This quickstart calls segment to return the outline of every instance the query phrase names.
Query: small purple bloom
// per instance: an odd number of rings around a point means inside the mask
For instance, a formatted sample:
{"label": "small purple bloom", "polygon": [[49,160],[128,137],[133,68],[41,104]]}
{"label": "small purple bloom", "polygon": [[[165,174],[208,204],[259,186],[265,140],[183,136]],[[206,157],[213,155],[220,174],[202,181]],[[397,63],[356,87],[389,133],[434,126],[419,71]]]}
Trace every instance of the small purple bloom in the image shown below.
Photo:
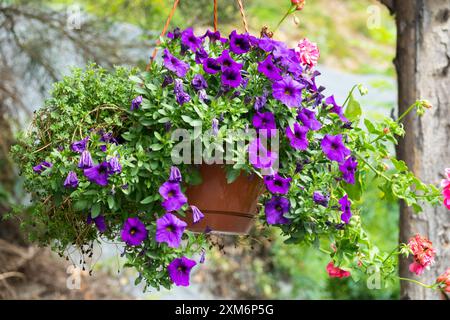
{"label": "small purple bloom", "polygon": [[335,161],[342,164],[346,157],[350,155],[351,151],[345,146],[343,142],[342,135],[339,134],[335,136],[327,134],[321,141],[321,147],[324,153],[330,161]]}
{"label": "small purple bloom", "polygon": [[181,32],[181,43],[185,46],[189,48],[192,52],[194,52],[199,48],[201,47],[202,43],[201,39],[195,36],[195,35],[192,28],[188,28]]}
{"label": "small purple bloom", "polygon": [[224,86],[228,86],[234,88],[238,87],[241,84],[242,78],[241,74],[239,69],[232,67],[231,68],[227,68],[222,72],[221,79],[222,83]]}
{"label": "small purple bloom", "polygon": [[95,225],[100,233],[104,233],[105,232],[107,228],[104,216],[102,215],[97,216],[96,218],[92,219],[91,215],[89,214],[87,218],[87,224],[89,225],[93,223],[94,221]]}
{"label": "small purple bloom", "polygon": [[221,71],[221,67],[217,60],[213,58],[208,58],[203,61],[203,68],[206,73],[211,74],[215,74],[220,71]]}
{"label": "small purple bloom", "polygon": [[190,101],[190,95],[185,92],[183,87],[182,80],[180,79],[175,79],[174,92],[176,97],[176,101],[181,105]]}
{"label": "small purple bloom", "polygon": [[322,193],[318,191],[314,191],[313,196],[313,200],[315,203],[324,207],[328,207],[329,198],[328,197],[323,195]]}
{"label": "small purple bloom", "polygon": [[203,76],[200,74],[196,74],[193,78],[192,82],[191,83],[194,89],[198,91],[198,90],[205,89],[208,87],[207,83]]}
{"label": "small purple bloom", "polygon": [[331,112],[336,113],[343,122],[348,122],[348,119],[344,116],[343,112],[343,108],[337,104],[335,100],[334,95],[329,96],[331,97],[326,98],[325,102],[327,105],[331,105],[333,106],[331,110]]}
{"label": "small purple bloom", "polygon": [[253,116],[252,123],[253,125],[258,131],[263,130],[262,133],[265,136],[272,136],[272,134],[271,130],[276,130],[276,124],[274,114],[271,112],[266,112],[262,113],[258,112]]}
{"label": "small purple bloom", "polygon": [[164,88],[173,83],[173,81],[174,81],[172,77],[168,75],[165,75],[163,79],[163,81],[161,85],[162,88]]}
{"label": "small purple bloom", "polygon": [[206,103],[209,101],[206,91],[207,90],[202,89],[198,91],[198,96],[200,101]]}
{"label": "small purple bloom", "polygon": [[193,221],[194,224],[197,223],[204,218],[204,214],[195,206],[192,205],[190,206],[192,211]]}
{"label": "small purple bloom", "polygon": [[265,105],[267,102],[268,95],[269,93],[268,91],[264,91],[262,95],[260,97],[256,97],[255,99],[254,108],[256,111],[260,111]]}
{"label": "small purple bloom", "polygon": [[277,196],[273,196],[270,200],[265,203],[265,209],[266,219],[267,223],[272,225],[277,224],[289,224],[290,220],[284,217],[284,214],[288,213],[290,209],[290,203],[288,199],[284,197]]}
{"label": "small purple bloom", "polygon": [[84,174],[85,176],[88,180],[101,186],[105,186],[108,184],[109,170],[110,168],[108,162],[103,162],[101,163],[88,169],[84,169]]}
{"label": "small purple bloom", "polygon": [[184,257],[174,259],[167,267],[168,273],[171,280],[175,285],[180,286],[189,286],[189,281],[191,269],[196,265],[196,262],[183,256]]}
{"label": "small purple bloom", "polygon": [[271,193],[286,194],[288,193],[290,186],[290,185],[292,178],[284,178],[282,177],[277,173],[273,175],[264,176],[264,180],[266,187]]}
{"label": "small purple bloom", "polygon": [[227,39],[222,37],[219,31],[212,31],[208,29],[204,35],[203,34],[202,38],[208,37],[210,42],[220,41],[223,43],[227,42]]}
{"label": "small purple bloom", "polygon": [[181,182],[182,180],[182,176],[180,171],[176,166],[172,166],[170,170],[170,173],[168,181],[173,182]]}
{"label": "small purple bloom", "polygon": [[173,39],[177,39],[181,37],[181,31],[179,27],[176,27],[172,32],[168,32],[167,35],[168,38]]}
{"label": "small purple bloom", "polygon": [[159,191],[160,195],[163,197],[164,201],[162,202],[162,206],[168,211],[175,211],[180,209],[183,205],[187,203],[187,199],[181,190],[179,183],[178,183],[168,181],[160,186]]}
{"label": "small purple bloom", "polygon": [[358,163],[354,157],[348,157],[343,163],[339,165],[339,169],[342,173],[344,181],[350,184],[354,184],[355,182],[355,174],[357,167]]}
{"label": "small purple bloom", "polygon": [[233,68],[239,70],[243,69],[242,68],[242,64],[238,63],[229,55],[229,51],[227,50],[223,50],[222,54],[217,58],[217,62],[221,65],[221,69],[224,70],[228,68]]}
{"label": "small purple bloom", "polygon": [[80,158],[79,165],[78,163],[78,168],[87,169],[87,168],[91,168],[93,165],[93,161],[90,153],[88,150],[84,150],[81,155]]}
{"label": "small purple bloom", "polygon": [[64,187],[67,188],[74,188],[78,187],[79,182],[76,174],[74,171],[70,171],[67,176],[64,182]]}
{"label": "small purple bloom", "polygon": [[229,37],[230,41],[230,49],[233,53],[238,54],[247,53],[250,49],[250,40],[248,34],[238,34],[234,29],[230,35]]}
{"label": "small purple bloom", "polygon": [[44,161],[39,164],[33,167],[33,171],[40,174],[41,173],[47,169],[47,168],[51,168],[53,165],[52,163],[45,161]]}
{"label": "small purple bloom", "polygon": [[182,236],[184,231],[187,226],[187,223],[178,218],[174,215],[170,213],[166,213],[165,215],[160,218],[156,220],[156,241],[160,243],[163,242],[167,243],[168,246],[172,248],[176,248],[180,246]]}
{"label": "small purple bloom", "polygon": [[306,108],[302,108],[298,110],[298,112],[297,119],[303,123],[303,125],[314,131],[321,129],[322,125],[316,118],[315,113],[315,112],[310,110]]}
{"label": "small purple bloom", "polygon": [[282,80],[274,82],[272,86],[273,93],[273,97],[278,100],[285,104],[286,106],[291,107],[300,107],[302,100],[302,90],[305,86],[292,79],[291,77],[287,76],[282,79]]}
{"label": "small purple bloom", "polygon": [[122,229],[121,233],[121,237],[124,242],[128,245],[133,246],[137,246],[141,244],[147,238],[148,234],[145,224],[141,222],[139,218],[136,217],[132,218],[128,218],[125,222]]}
{"label": "small purple bloom", "polygon": [[130,110],[133,111],[138,109],[142,102],[143,98],[140,94],[139,96],[138,96],[132,100],[132,101],[131,105]]}
{"label": "small purple bloom", "polygon": [[120,173],[122,170],[122,168],[118,158],[117,157],[113,157],[109,160],[108,164],[109,163],[110,172],[111,174],[116,173]]}
{"label": "small purple bloom", "polygon": [[76,141],[71,144],[71,150],[75,152],[79,153],[83,152],[86,148],[87,142],[89,140],[89,136],[79,141]]}
{"label": "small purple bloom", "polygon": [[281,72],[281,70],[273,63],[273,59],[272,55],[270,55],[263,61],[258,63],[258,70],[259,72],[264,74],[267,78],[273,81],[277,81],[282,79]]}
{"label": "small purple bloom", "polygon": [[261,144],[261,139],[257,138],[252,141],[249,145],[248,151],[249,153],[249,160],[252,165],[257,169],[268,168],[272,167],[275,162],[278,158],[277,153],[269,151]]}
{"label": "small purple bloom", "polygon": [[217,136],[219,132],[219,121],[215,118],[213,118],[212,121],[212,135]]}
{"label": "small purple bloom", "polygon": [[294,148],[298,150],[305,150],[308,148],[309,142],[307,138],[307,134],[309,130],[306,126],[302,126],[298,123],[294,123],[294,130],[293,132],[289,125],[286,129],[286,135],[287,137],[290,141],[290,145]]}
{"label": "small purple bloom", "polygon": [[341,216],[341,220],[347,224],[348,224],[352,215],[351,210],[351,203],[348,199],[348,195],[346,195],[339,200],[339,205],[340,203],[342,213]]}
{"label": "small purple bloom", "polygon": [[185,62],[178,59],[170,53],[168,49],[165,49],[163,55],[164,66],[169,70],[173,72],[179,77],[184,77],[189,69],[189,65]]}

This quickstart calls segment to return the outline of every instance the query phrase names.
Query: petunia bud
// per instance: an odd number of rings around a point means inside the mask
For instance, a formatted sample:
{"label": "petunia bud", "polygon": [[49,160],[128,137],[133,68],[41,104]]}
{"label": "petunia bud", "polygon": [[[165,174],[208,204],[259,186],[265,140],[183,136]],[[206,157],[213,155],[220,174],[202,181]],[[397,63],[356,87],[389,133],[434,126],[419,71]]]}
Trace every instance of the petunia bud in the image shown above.
{"label": "petunia bud", "polygon": [[172,165],[170,172],[169,181],[172,182],[181,182],[182,180],[182,176],[180,171],[177,167],[173,166]]}

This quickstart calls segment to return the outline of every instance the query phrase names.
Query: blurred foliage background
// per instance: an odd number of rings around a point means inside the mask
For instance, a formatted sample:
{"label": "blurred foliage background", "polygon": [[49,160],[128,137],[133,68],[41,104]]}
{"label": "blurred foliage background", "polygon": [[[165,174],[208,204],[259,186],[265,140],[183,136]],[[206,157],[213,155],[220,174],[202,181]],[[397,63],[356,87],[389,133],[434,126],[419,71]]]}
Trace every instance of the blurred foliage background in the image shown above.
{"label": "blurred foliage background", "polygon": [[[195,279],[200,285],[202,290],[208,290],[217,296],[227,298],[291,298],[314,299],[379,299],[398,298],[399,292],[398,284],[377,290],[368,290],[366,283],[356,282],[351,279],[330,279],[324,270],[330,258],[316,249],[284,245],[281,237],[269,229],[263,237],[258,229],[248,238],[217,238],[218,245],[213,247],[201,276],[197,275]],[[394,68],[392,62],[395,52],[395,22],[386,9],[374,0],[307,0],[305,8],[286,20],[277,32],[275,38],[289,42],[293,46],[299,39],[306,37],[319,44],[321,51],[320,64],[354,74],[381,75],[390,78],[394,78]],[[118,24],[131,24],[143,30],[137,42],[148,45],[148,54],[141,57],[136,62],[124,57],[121,61],[114,50],[114,63],[145,65],[147,57],[151,52],[151,45],[158,35],[172,6],[172,1],[166,0],[57,0],[1,0],[0,6],[34,7],[51,12],[67,12],[67,6],[80,5],[83,11],[111,30]],[[381,195],[375,180],[361,201],[363,209],[362,217],[372,239],[383,250],[392,250],[398,243],[398,205],[387,201],[378,201]],[[258,35],[263,26],[268,26],[272,31],[290,6],[290,0],[243,0],[251,32]],[[181,0],[180,5],[172,21],[172,26],[186,27],[194,26],[198,32],[212,26],[213,0]],[[236,1],[228,0],[219,0],[219,28],[225,34],[234,29],[243,30]],[[0,204],[6,201],[7,188],[0,180]],[[0,165],[7,160],[4,153],[0,153]],[[382,87],[387,85],[381,80],[373,86]],[[109,47],[105,46],[103,56],[108,55]],[[138,44],[128,43],[124,50]],[[99,39],[103,36],[101,31],[95,35]],[[393,106],[378,106],[384,110]],[[47,63],[52,66],[51,55]]]}

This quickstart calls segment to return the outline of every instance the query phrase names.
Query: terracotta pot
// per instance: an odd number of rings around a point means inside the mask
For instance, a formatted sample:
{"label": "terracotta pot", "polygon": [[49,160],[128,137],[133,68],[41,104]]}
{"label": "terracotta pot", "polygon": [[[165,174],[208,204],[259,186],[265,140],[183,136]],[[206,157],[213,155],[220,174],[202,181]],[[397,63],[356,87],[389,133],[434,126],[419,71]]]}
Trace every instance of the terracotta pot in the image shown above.
{"label": "terracotta pot", "polygon": [[254,219],[257,212],[257,202],[259,197],[264,190],[264,184],[262,179],[257,176],[247,176],[243,173],[231,184],[227,184],[225,170],[221,165],[208,165],[204,164],[200,166],[200,171],[203,181],[200,185],[194,186],[189,186],[186,192],[189,204],[197,206],[205,216],[200,222],[193,224],[191,212],[187,212],[185,220],[188,224],[188,229],[195,232],[204,232],[207,227],[216,233],[239,234],[244,234],[248,233],[254,223]]}

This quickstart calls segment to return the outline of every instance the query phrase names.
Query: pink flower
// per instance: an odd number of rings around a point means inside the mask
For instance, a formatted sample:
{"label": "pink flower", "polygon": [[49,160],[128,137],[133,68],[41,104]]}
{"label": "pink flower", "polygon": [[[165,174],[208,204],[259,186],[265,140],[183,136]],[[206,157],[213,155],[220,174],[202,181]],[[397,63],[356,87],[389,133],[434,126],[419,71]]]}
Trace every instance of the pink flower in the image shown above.
{"label": "pink flower", "polygon": [[335,278],[343,278],[351,276],[349,271],[346,271],[335,266],[333,262],[331,262],[327,265],[326,269],[330,277]]}
{"label": "pink flower", "polygon": [[436,254],[436,250],[432,246],[432,242],[428,239],[417,234],[409,240],[408,245],[413,254],[414,261],[409,267],[410,271],[419,275],[423,273],[425,268],[429,267],[434,261],[434,258]]}
{"label": "pink flower", "polygon": [[317,64],[318,59],[320,55],[320,52],[318,48],[316,43],[312,43],[311,41],[306,38],[299,42],[297,47],[295,49],[295,53],[296,51],[298,57],[302,64],[307,65],[312,68],[313,67]]}
{"label": "pink flower", "polygon": [[450,293],[450,268],[448,268],[445,272],[445,273],[441,275],[437,278],[436,283],[439,283],[441,288],[445,291],[449,293]]}
{"label": "pink flower", "polygon": [[442,193],[444,198],[444,204],[450,211],[450,168],[446,168],[445,171],[445,180],[444,178],[441,182],[441,185],[443,189]]}

